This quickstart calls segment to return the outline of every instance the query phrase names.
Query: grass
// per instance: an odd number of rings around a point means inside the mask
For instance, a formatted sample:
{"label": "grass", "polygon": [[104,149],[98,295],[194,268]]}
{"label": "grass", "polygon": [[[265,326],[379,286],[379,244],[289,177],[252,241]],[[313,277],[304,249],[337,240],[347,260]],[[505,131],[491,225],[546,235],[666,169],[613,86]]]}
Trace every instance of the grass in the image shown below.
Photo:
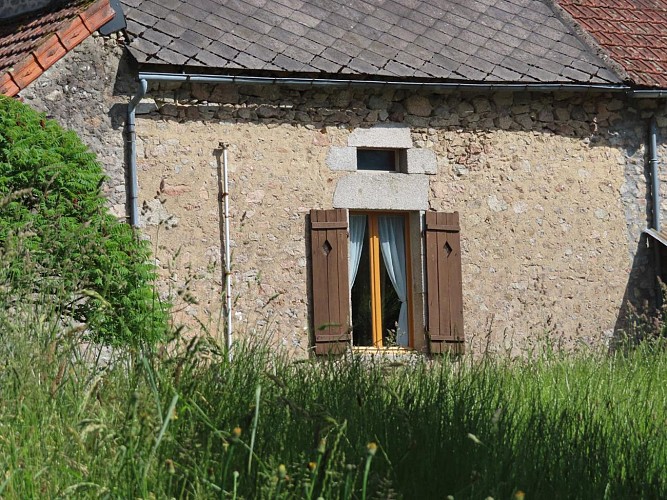
{"label": "grass", "polygon": [[81,356],[78,339],[81,329],[63,327],[52,307],[17,307],[3,310],[0,345],[0,498],[319,498],[520,498],[523,491],[528,498],[666,498],[667,492],[667,353],[661,343],[646,344],[628,354],[610,355],[583,354],[567,356],[549,352],[528,361],[489,357],[479,362],[446,359],[404,365],[357,357],[324,361],[290,362],[258,344],[237,344],[233,363],[205,338],[171,356],[148,350],[116,353],[111,364]]}

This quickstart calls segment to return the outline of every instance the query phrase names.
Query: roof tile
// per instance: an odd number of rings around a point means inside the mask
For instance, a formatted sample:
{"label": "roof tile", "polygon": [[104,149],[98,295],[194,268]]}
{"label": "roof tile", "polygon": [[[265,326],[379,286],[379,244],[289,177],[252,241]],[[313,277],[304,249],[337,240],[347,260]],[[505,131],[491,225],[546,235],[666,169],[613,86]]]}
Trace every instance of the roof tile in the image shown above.
{"label": "roof tile", "polygon": [[[160,20],[153,28],[158,31],[169,34],[173,37],[177,38],[181,37],[182,38],[190,43],[197,45],[204,43],[203,37],[190,30],[186,30],[186,28],[177,25],[166,20]],[[194,41],[189,39],[191,35],[195,35],[199,37],[198,41]],[[130,26],[131,21],[128,20],[128,26]],[[135,26],[133,22],[131,26]]]}
{"label": "roof tile", "polygon": [[[667,23],[667,0],[633,1],[574,0],[559,0],[559,4],[594,37],[597,42],[608,55],[620,65],[634,83],[651,87],[667,87]],[[645,60],[651,60],[657,64],[646,66]],[[598,75],[607,75],[606,71],[599,71]]]}
{"label": "roof tile", "polygon": [[360,59],[362,61],[379,68],[384,66],[388,60],[387,58],[376,53],[370,50],[362,51],[356,59]]}
{"label": "roof tile", "polygon": [[[141,10],[137,10],[136,14],[131,19],[135,22],[147,27],[152,27],[157,23],[159,19],[145,11]],[[170,16],[174,15],[172,11],[169,15]],[[170,21],[169,17],[166,18]]]}
{"label": "roof tile", "polygon": [[421,70],[423,71],[432,77],[442,79],[449,78],[452,73],[451,71],[431,63],[432,62],[427,62],[422,66]]}
{"label": "roof tile", "polygon": [[[196,26],[191,17],[186,16],[179,11],[171,11],[164,19],[172,23],[187,29],[192,29],[196,32],[195,26]],[[148,15],[139,10],[136,15],[127,18],[134,21],[135,21],[146,26],[153,27],[156,23],[151,19],[153,16],[147,19]],[[195,23],[198,25],[204,23]]]}
{"label": "roof tile", "polygon": [[309,63],[313,59],[314,55],[303,50],[295,46],[289,46],[282,54],[296,61],[301,61],[304,63]]}
{"label": "roof tile", "polygon": [[351,57],[342,52],[341,52],[334,48],[328,47],[322,52],[322,56],[341,66],[345,66],[349,61]]}
{"label": "roof tile", "polygon": [[182,54],[190,58],[196,55],[200,51],[197,47],[181,39],[175,39],[169,44],[168,48],[180,54]]}
{"label": "roof tile", "polygon": [[155,44],[144,38],[141,38],[132,43],[132,47],[138,50],[147,55],[151,56],[155,54],[161,50],[161,47]]}
{"label": "roof tile", "polygon": [[310,54],[315,55],[319,55],[326,47],[323,45],[314,41],[305,38],[300,41],[299,48]]}
{"label": "roof tile", "polygon": [[[593,83],[621,83],[612,73],[599,71],[607,65],[576,36],[573,29],[561,21],[550,0],[481,0],[474,2],[459,0],[361,0],[354,2],[342,0],[179,0],[121,0],[125,6],[131,34],[137,38],[131,43],[131,50],[141,64],[163,62],[176,65],[189,64],[197,65],[208,64],[220,70],[270,71],[314,73],[400,78],[431,78],[476,81],[552,81],[571,82],[574,78]],[[155,26],[155,31],[146,31],[142,26]],[[168,36],[158,40],[155,32]],[[582,62],[577,66],[568,66],[575,60]],[[178,26],[179,30],[162,28]],[[187,43],[179,45],[177,38]]]}
{"label": "roof tile", "polygon": [[414,73],[414,69],[401,63],[394,61],[389,61],[383,69],[393,75],[400,77],[409,77]]}
{"label": "roof tile", "polygon": [[158,4],[148,0],[146,0],[142,5],[142,11],[155,17],[160,19],[164,19],[169,13],[170,9],[164,7]]}
{"label": "roof tile", "polygon": [[510,81],[519,81],[522,75],[514,71],[508,69],[502,66],[496,66],[490,75],[492,76],[491,80]]}
{"label": "roof tile", "polygon": [[247,53],[239,53],[234,60],[235,63],[243,67],[257,67],[267,62],[253,56]]}
{"label": "roof tile", "polygon": [[325,46],[329,46],[334,44],[336,40],[334,37],[326,33],[322,32],[318,30],[311,30],[304,38],[321,44]]}
{"label": "roof tile", "polygon": [[312,66],[322,71],[322,72],[331,74],[336,73],[341,69],[341,65],[336,64],[329,60],[319,56],[316,56],[311,62]]}
{"label": "roof tile", "polygon": [[368,74],[373,74],[377,72],[379,68],[373,65],[368,63],[362,59],[358,58],[352,59],[349,64],[349,67],[356,72]]}
{"label": "roof tile", "polygon": [[463,64],[455,71],[460,75],[469,80],[483,80],[488,74],[488,73],[480,71],[464,64]]}
{"label": "roof tile", "polygon": [[67,49],[60,43],[60,39],[54,34],[45,39],[45,41],[38,47],[37,47],[33,53],[41,68],[45,70],[61,58],[67,53]]}
{"label": "roof tile", "polygon": [[109,5],[108,0],[65,0],[0,23],[0,92],[6,95],[13,96],[32,82],[49,67],[114,16],[114,12]]}
{"label": "roof tile", "polygon": [[167,46],[173,41],[172,37],[160,32],[153,29],[149,29],[143,34],[142,38],[160,46]]}
{"label": "roof tile", "polygon": [[[184,30],[183,32],[177,35],[172,31],[165,31],[178,38],[186,42],[199,47],[204,47],[210,44],[210,38],[190,30]],[[156,29],[160,29],[160,24],[156,25]],[[175,25],[174,28],[178,28]]]}
{"label": "roof tile", "polygon": [[202,50],[195,56],[195,60],[207,66],[217,67],[221,67],[225,65],[229,62],[227,59],[222,58],[217,55],[212,53],[207,50]]}

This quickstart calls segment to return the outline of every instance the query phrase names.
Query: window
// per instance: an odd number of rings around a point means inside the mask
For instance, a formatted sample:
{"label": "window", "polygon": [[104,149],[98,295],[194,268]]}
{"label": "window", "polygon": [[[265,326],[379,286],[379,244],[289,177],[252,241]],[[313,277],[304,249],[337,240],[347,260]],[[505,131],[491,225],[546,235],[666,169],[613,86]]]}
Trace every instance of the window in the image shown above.
{"label": "window", "polygon": [[[419,225],[423,231],[423,241],[415,241],[415,231],[409,231],[410,219],[418,214],[382,212],[350,212],[345,209],[311,210],[310,223],[312,314],[315,354],[340,354],[354,346],[387,347],[393,345],[418,348],[427,347],[431,353],[462,352],[464,342],[459,227],[458,213],[426,212]],[[426,320],[419,330],[421,314],[414,315],[416,295],[412,294],[413,276],[425,285],[425,298]],[[417,250],[415,260],[411,259],[410,249],[422,243],[424,267]]]}
{"label": "window", "polygon": [[378,171],[383,171],[394,172],[399,171],[399,151],[392,149],[365,149],[357,148],[357,170]]}
{"label": "window", "polygon": [[408,221],[405,213],[361,213],[351,212],[349,218],[349,273],[351,308],[352,342],[354,346],[366,346],[379,347],[398,346],[407,347],[411,345],[409,322],[410,301],[409,250],[406,244],[408,237]]}

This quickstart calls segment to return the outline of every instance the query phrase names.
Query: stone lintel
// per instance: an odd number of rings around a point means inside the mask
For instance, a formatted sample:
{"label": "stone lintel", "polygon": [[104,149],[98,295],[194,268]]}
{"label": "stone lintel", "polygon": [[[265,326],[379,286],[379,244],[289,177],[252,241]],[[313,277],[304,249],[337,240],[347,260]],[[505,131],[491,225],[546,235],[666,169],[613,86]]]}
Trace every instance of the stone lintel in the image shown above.
{"label": "stone lintel", "polygon": [[432,175],[437,173],[437,160],[435,152],[429,149],[408,149],[406,152],[406,170],[408,174],[427,174]]}
{"label": "stone lintel", "polygon": [[413,147],[409,126],[401,124],[380,124],[369,128],[357,128],[348,136],[348,146],[367,148],[381,148],[404,149]]}
{"label": "stone lintel", "polygon": [[137,115],[142,115],[149,114],[158,110],[158,107],[154,99],[144,98],[139,103],[136,108],[135,113]]}
{"label": "stone lintel", "polygon": [[391,173],[359,172],[354,174],[343,177],[338,181],[334,195],[333,206],[339,208],[379,210],[401,210],[405,211],[428,210],[429,181],[425,175]]}
{"label": "stone lintel", "polygon": [[338,171],[357,171],[357,151],[355,147],[344,147],[330,146],[326,159],[326,164],[331,170]]}

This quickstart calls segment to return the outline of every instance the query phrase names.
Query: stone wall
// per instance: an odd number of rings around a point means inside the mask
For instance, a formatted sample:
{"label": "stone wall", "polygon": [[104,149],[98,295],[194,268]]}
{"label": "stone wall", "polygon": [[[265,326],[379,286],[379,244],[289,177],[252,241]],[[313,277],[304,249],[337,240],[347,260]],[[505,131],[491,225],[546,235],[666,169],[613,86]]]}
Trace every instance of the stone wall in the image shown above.
{"label": "stone wall", "polygon": [[[153,84],[136,118],[141,212],[144,233],[152,240],[160,270],[162,294],[175,302],[176,320],[196,329],[202,324],[213,332],[221,325],[222,285],[221,142],[229,143],[231,237],[236,328],[240,332],[267,336],[301,356],[309,349],[308,274],[306,215],[311,208],[331,208],[339,179],[358,173],[333,170],[326,164],[330,149],[347,147],[354,131],[386,122],[410,125],[413,148],[433,151],[437,160],[437,175],[429,175],[428,205],[431,209],[461,212],[465,329],[472,351],[501,350],[525,351],[546,335],[567,346],[610,341],[622,307],[655,299],[649,254],[641,234],[649,221],[645,152],[648,118],[656,112],[662,138],[667,130],[664,106],[656,101],[627,100],[621,95],[572,93],[416,93],[398,89],[342,89],[266,86]],[[91,39],[22,94],[27,100],[78,131],[100,156],[111,178],[107,187],[111,203],[119,216],[124,209],[122,121],[134,83],[116,40]],[[660,158],[667,156],[667,147],[660,145]]]}
{"label": "stone wall", "polygon": [[122,219],[126,216],[125,203],[126,194],[124,166],[125,159],[123,136],[123,128],[129,96],[136,91],[135,77],[124,51],[123,40],[115,35],[100,38],[97,33],[85,40],[20,93],[25,102],[37,110],[42,111],[65,127],[74,130],[97,155],[108,176],[104,190],[114,214]]}

